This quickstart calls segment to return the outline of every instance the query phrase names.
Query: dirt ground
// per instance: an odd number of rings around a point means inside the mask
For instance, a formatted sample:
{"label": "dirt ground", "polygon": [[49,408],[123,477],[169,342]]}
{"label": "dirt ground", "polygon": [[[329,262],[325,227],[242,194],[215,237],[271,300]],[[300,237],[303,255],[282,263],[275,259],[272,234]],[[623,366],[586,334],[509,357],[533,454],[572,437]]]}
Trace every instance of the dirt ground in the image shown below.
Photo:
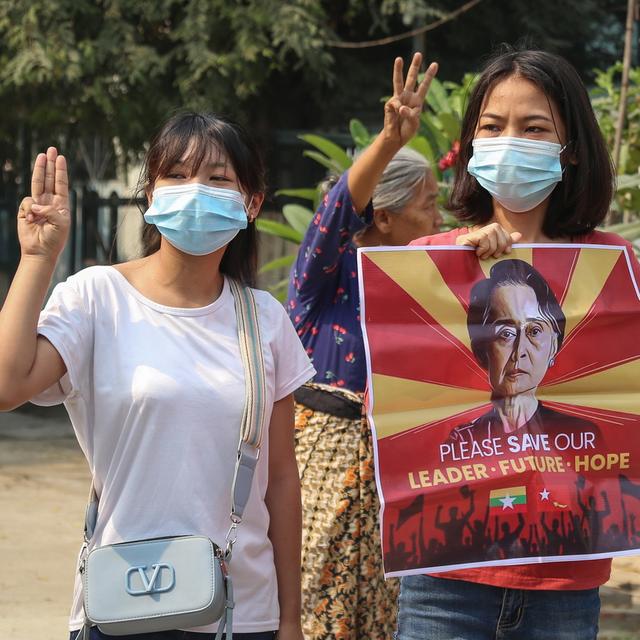
{"label": "dirt ground", "polygon": [[[90,481],[85,461],[76,443],[65,414],[58,410],[34,410],[0,414],[0,640],[61,640],[68,638],[67,619],[74,576],[75,559],[82,539],[83,514]],[[602,590],[603,597],[602,632],[599,637],[603,640],[640,640],[640,556],[615,559],[612,579]]]}
{"label": "dirt ground", "polygon": [[75,559],[82,539],[84,507],[90,484],[87,466],[64,416],[57,414],[45,419],[40,414],[32,415],[14,412],[0,415],[0,567],[0,640],[61,640],[68,637],[67,621],[74,576]]}

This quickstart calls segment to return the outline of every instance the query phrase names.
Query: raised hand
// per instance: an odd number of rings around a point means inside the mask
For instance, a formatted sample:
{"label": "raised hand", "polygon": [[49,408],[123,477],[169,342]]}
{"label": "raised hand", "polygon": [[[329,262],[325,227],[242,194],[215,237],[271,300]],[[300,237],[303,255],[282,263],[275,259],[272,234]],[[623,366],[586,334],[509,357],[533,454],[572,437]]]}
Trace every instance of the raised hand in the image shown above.
{"label": "raised hand", "polygon": [[401,57],[395,58],[393,72],[393,96],[386,103],[384,109],[384,134],[391,140],[395,141],[401,146],[407,143],[416,133],[419,127],[421,114],[429,87],[438,70],[438,63],[432,62],[428,67],[423,79],[416,88],[423,55],[415,53],[406,76],[406,80],[403,80],[403,61]]}
{"label": "raised hand", "polygon": [[23,256],[38,256],[55,261],[64,247],[70,226],[67,165],[64,156],[58,154],[54,147],[49,147],[46,153],[40,153],[35,160],[31,185],[31,197],[23,198],[18,213],[18,236]]}

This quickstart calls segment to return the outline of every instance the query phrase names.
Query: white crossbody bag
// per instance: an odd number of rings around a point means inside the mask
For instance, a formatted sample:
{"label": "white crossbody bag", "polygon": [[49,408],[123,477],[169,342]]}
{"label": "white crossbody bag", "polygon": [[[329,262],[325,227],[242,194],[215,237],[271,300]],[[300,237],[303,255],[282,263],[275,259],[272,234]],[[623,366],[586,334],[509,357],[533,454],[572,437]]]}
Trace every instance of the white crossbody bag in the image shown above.
{"label": "white crossbody bag", "polygon": [[249,495],[258,458],[265,418],[266,385],[256,303],[251,290],[229,279],[235,305],[240,348],[246,379],[245,403],[232,488],[231,524],[226,537],[224,550],[207,537],[191,535],[132,541],[98,547],[87,553],[96,522],[98,510],[98,500],[93,484],[85,519],[84,545],[79,566],[83,583],[85,623],[76,640],[90,640],[90,627],[96,625],[103,633],[115,636],[148,633],[208,625],[220,619],[216,640],[221,640],[226,627],[228,640],[232,639],[232,614],[234,605],[232,582],[227,570],[237,533]]}

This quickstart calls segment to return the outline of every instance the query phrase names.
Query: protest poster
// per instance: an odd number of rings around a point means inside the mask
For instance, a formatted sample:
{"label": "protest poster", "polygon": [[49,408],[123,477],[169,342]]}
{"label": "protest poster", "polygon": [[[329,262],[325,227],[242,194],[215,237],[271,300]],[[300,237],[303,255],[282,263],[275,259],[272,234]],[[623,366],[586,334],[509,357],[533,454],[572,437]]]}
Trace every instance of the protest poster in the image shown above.
{"label": "protest poster", "polygon": [[367,410],[374,437],[376,476],[381,502],[381,531],[386,575],[400,575],[493,565],[592,559],[640,552],[640,295],[629,255],[623,246],[559,245],[519,245],[502,258],[482,261],[467,247],[368,248],[359,250],[361,316],[366,348],[369,384]]}

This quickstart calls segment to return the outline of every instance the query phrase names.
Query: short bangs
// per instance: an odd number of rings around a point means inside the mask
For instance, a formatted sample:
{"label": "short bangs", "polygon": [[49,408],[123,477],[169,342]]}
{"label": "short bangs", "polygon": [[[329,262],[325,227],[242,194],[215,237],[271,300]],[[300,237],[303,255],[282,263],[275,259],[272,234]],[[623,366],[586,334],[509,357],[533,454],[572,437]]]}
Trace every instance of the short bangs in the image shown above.
{"label": "short bangs", "polygon": [[242,128],[236,123],[212,114],[187,112],[175,115],[167,122],[153,141],[148,154],[143,173],[145,190],[150,189],[157,179],[165,177],[178,162],[186,161],[191,164],[192,175],[196,173],[203,162],[217,158],[213,154],[224,155],[235,171],[239,184],[249,194],[265,191],[265,180],[264,169],[260,156],[253,142]]}

